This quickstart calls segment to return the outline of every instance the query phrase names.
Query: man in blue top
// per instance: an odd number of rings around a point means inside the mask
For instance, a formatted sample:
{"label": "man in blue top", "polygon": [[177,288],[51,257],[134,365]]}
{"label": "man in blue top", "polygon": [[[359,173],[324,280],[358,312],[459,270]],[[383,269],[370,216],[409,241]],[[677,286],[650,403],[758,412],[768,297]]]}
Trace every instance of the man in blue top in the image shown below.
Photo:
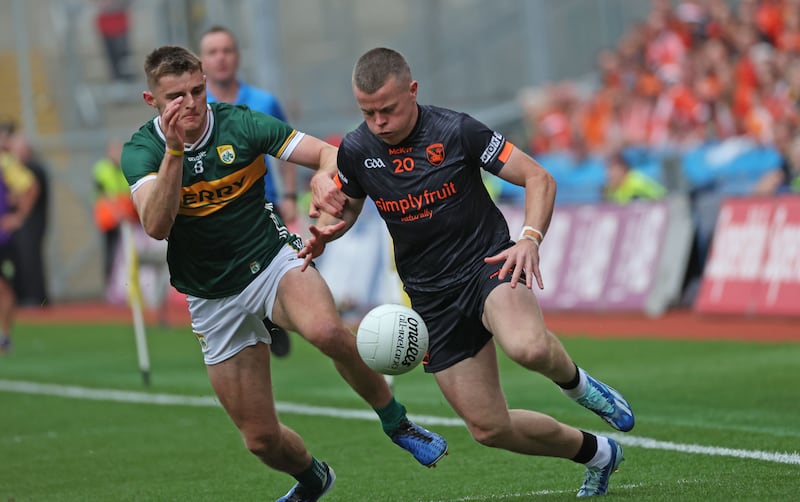
{"label": "man in blue top", "polygon": [[[267,91],[248,85],[237,76],[240,59],[237,40],[230,30],[221,26],[211,26],[200,38],[200,58],[206,78],[207,102],[222,102],[237,105],[245,105],[252,109],[272,116],[285,122],[286,118],[277,99]],[[265,183],[266,200],[274,205],[274,210],[287,225],[291,226],[297,219],[296,195],[296,166],[285,161],[277,160],[280,170],[278,174],[269,164],[276,160],[265,158],[268,169],[264,177]],[[271,334],[273,341],[269,348],[276,357],[284,357],[289,354],[290,346],[289,337],[284,329],[265,318],[264,322]]]}

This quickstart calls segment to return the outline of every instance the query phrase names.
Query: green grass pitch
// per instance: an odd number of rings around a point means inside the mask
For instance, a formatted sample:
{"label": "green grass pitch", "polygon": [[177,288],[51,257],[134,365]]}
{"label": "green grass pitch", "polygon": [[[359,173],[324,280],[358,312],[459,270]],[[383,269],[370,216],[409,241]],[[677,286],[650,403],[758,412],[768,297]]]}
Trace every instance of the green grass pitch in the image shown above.
{"label": "green grass pitch", "polygon": [[[294,482],[289,476],[267,469],[245,450],[237,431],[213,397],[196,340],[188,328],[148,328],[148,338],[152,367],[150,388],[144,388],[138,368],[132,328],[124,326],[70,325],[45,326],[21,324],[16,328],[14,352],[0,358],[0,501],[31,502],[80,501],[271,501],[284,494]],[[800,399],[798,388],[800,343],[762,343],[589,338],[573,334],[562,338],[574,359],[591,373],[622,391],[635,409],[638,424],[629,435],[613,432],[598,418],[561,395],[555,385],[502,359],[502,383],[510,406],[539,410],[572,425],[618,438],[627,458],[610,481],[609,500],[664,501],[796,500],[800,491]],[[273,360],[273,381],[283,420],[302,435],[313,454],[334,466],[338,482],[325,501],[544,501],[573,500],[583,478],[583,467],[564,460],[516,455],[483,447],[473,441],[440,395],[433,378],[419,370],[395,378],[395,395],[422,424],[447,436],[451,453],[434,469],[424,469],[383,435],[376,418],[338,376],[329,361],[294,334],[291,357]],[[291,407],[296,404],[315,407],[303,414]]]}

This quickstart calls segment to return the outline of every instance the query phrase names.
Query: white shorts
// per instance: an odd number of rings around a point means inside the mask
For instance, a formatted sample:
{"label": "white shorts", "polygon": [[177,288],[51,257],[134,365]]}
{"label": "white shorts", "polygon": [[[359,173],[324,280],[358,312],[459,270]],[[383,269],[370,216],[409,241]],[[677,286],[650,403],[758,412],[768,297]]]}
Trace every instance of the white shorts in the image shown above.
{"label": "white shorts", "polygon": [[192,328],[200,343],[206,365],[217,364],[233,356],[245,348],[260,342],[269,344],[272,340],[262,320],[271,317],[280,280],[290,269],[302,266],[304,261],[297,257],[297,251],[287,244],[279,252],[267,267],[239,294],[219,299],[207,299],[186,295],[191,316]]}

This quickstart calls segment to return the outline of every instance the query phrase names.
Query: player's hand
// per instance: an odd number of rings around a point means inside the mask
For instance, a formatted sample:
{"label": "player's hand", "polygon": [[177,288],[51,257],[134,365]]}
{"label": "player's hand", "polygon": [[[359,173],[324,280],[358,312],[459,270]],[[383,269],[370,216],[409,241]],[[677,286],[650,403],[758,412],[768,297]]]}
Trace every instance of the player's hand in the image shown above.
{"label": "player's hand", "polygon": [[304,271],[311,263],[313,259],[321,255],[324,251],[326,245],[335,235],[339,231],[346,225],[346,221],[340,221],[332,225],[327,225],[320,228],[315,225],[310,225],[309,229],[311,236],[305,241],[304,246],[298,253],[298,257],[305,259],[300,271]]}
{"label": "player's hand", "polygon": [[511,287],[514,288],[521,278],[523,271],[525,272],[525,281],[527,289],[532,289],[534,277],[539,288],[543,290],[543,283],[539,266],[539,250],[535,243],[527,239],[521,239],[515,245],[491,257],[484,258],[485,263],[503,263],[498,278],[504,280],[508,273],[512,273]]}
{"label": "player's hand", "polygon": [[309,209],[309,216],[312,218],[318,218],[322,211],[337,217],[341,217],[347,200],[346,196],[338,187],[329,173],[325,172],[319,172],[311,178],[309,182],[312,194],[312,199]]}
{"label": "player's hand", "polygon": [[180,122],[182,105],[184,97],[180,96],[167,103],[163,111],[161,117],[162,126],[167,146],[173,149],[182,151],[185,141],[185,131]]}

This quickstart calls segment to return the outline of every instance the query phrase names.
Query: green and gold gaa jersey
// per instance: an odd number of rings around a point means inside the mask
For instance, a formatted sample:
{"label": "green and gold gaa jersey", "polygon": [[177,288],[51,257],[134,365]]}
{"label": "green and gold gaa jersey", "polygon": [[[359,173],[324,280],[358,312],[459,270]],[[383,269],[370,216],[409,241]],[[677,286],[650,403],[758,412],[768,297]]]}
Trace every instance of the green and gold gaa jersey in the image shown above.
{"label": "green and gold gaa jersey", "polygon": [[[264,176],[266,172],[265,153],[286,160],[304,135],[289,125],[272,117],[241,106],[214,103],[209,105],[207,130],[199,140],[185,149],[180,206],[168,239],[167,257],[172,285],[180,292],[203,298],[220,298],[240,293],[262,269],[267,267],[280,248],[287,242],[300,250],[302,239],[290,233],[275,213],[271,202],[265,202]],[[133,193],[144,183],[153,182],[164,156],[166,142],[159,123],[161,118],[157,117],[140,128],[124,146],[121,165]]]}

